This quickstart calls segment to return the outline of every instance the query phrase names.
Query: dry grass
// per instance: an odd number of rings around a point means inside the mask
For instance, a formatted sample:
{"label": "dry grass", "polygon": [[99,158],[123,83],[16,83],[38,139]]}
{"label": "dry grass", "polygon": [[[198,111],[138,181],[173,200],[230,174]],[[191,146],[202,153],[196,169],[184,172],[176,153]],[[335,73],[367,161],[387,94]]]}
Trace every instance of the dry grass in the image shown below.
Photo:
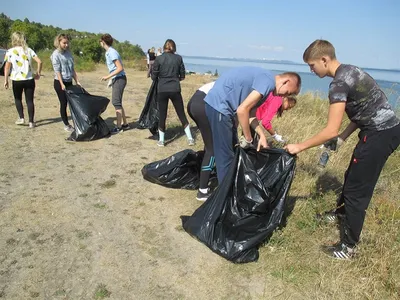
{"label": "dry grass", "polygon": [[[319,246],[324,243],[337,240],[338,234],[335,228],[320,226],[314,220],[314,213],[330,208],[334,205],[356,138],[355,134],[331,159],[323,172],[316,167],[319,153],[315,148],[299,155],[297,171],[289,196],[296,201],[286,227],[275,233],[269,243],[260,249],[259,262],[243,265],[235,265],[223,259],[182,231],[179,216],[190,214],[200,205],[195,199],[195,191],[171,190],[143,181],[140,171],[144,164],[170,155],[188,147],[183,135],[160,150],[154,140],[148,139],[149,131],[133,129],[110,138],[88,143],[67,143],[58,112],[58,102],[52,87],[52,77],[50,72],[37,83],[36,104],[38,128],[31,130],[13,124],[17,116],[10,91],[0,90],[0,104],[2,115],[0,128],[0,298],[11,299],[39,298],[44,299],[89,299],[93,298],[128,299],[398,299],[400,295],[400,209],[398,201],[400,172],[400,151],[392,155],[384,168],[366,218],[359,257],[351,262],[334,261],[320,253]],[[324,126],[328,104],[316,96],[309,94],[301,97],[296,108],[273,122],[280,132],[293,143],[307,138]],[[150,83],[144,72],[128,69],[128,85],[125,92],[124,105],[131,123],[136,121],[143,106]],[[109,96],[111,92],[98,79],[107,72],[102,65],[93,72],[79,74],[82,83],[89,92]],[[183,95],[186,102],[197,88],[212,79],[204,76],[190,75],[182,83]],[[167,139],[184,132],[171,105],[167,125]],[[102,116],[111,125],[116,120],[111,105]],[[201,149],[202,145],[199,139],[195,149]]]}
{"label": "dry grass", "polygon": [[[338,238],[338,232],[333,228],[318,226],[314,219],[314,214],[332,208],[340,192],[343,175],[348,165],[352,150],[358,140],[355,132],[342,147],[338,153],[332,154],[325,170],[320,170],[317,166],[320,150],[311,149],[299,155],[296,175],[290,193],[291,197],[297,198],[295,209],[289,219],[287,227],[273,237],[261,256],[267,262],[274,262],[268,266],[271,273],[288,283],[303,290],[307,299],[397,299],[400,295],[400,234],[398,229],[400,225],[400,206],[399,202],[400,184],[400,154],[398,150],[389,158],[378,182],[372,202],[368,210],[359,250],[359,257],[352,262],[337,262],[326,257],[317,249],[321,243],[335,242]],[[296,108],[284,115],[282,119],[275,120],[276,125],[284,136],[288,136],[291,142],[301,141],[322,129],[327,115],[328,103],[311,94],[307,94],[300,97]],[[347,124],[349,120],[344,120],[343,127]]]}

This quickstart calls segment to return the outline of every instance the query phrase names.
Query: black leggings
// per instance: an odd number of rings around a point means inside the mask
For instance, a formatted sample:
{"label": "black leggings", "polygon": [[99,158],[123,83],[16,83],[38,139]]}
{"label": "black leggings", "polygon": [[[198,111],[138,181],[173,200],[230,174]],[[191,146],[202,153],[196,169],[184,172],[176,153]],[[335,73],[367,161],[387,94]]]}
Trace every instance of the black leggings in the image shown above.
{"label": "black leggings", "polygon": [[24,118],[23,106],[22,101],[22,93],[24,92],[25,96],[25,100],[27,105],[29,118],[29,122],[33,123],[34,121],[34,99],[35,83],[35,79],[30,79],[32,80],[12,81],[13,87],[13,92],[15,101],[15,105],[20,118]]}
{"label": "black leggings", "polygon": [[[65,125],[69,125],[67,114],[67,102],[66,93],[65,91],[61,89],[61,86],[58,79],[57,81],[55,78],[54,83],[54,90],[56,91],[60,104],[60,115],[64,124]],[[63,83],[65,86],[66,87],[72,86],[72,81],[70,82],[63,82]]]}
{"label": "black leggings", "polygon": [[171,99],[176,112],[181,122],[184,129],[189,123],[185,114],[182,96],[180,92],[161,92],[157,94],[157,98],[159,111],[159,130],[165,133],[165,126],[167,114],[168,106],[168,100]]}
{"label": "black leggings", "polygon": [[187,107],[188,113],[194,121],[199,129],[203,139],[204,145],[204,157],[201,165],[200,182],[199,189],[204,189],[208,187],[208,183],[212,169],[215,167],[215,160],[214,155],[213,142],[211,130],[209,122],[205,112],[205,104],[204,99],[206,95],[204,92],[197,90],[190,100]]}

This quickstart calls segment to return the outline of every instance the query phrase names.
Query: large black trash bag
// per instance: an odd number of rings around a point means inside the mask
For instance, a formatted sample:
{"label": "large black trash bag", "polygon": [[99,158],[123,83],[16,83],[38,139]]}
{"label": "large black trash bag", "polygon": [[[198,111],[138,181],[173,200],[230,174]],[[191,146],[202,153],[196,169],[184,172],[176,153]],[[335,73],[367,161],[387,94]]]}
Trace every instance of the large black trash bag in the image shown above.
{"label": "large black trash bag", "polygon": [[154,136],[158,131],[159,118],[159,114],[157,96],[157,87],[158,81],[157,79],[153,81],[148,93],[146,100],[145,105],[141,113],[138,123],[138,129],[149,129]]}
{"label": "large black trash bag", "polygon": [[203,205],[199,207],[191,216],[182,216],[183,229],[198,239],[216,253],[235,263],[243,263],[256,261],[259,255],[258,250],[259,246],[270,238],[273,232],[282,222],[286,204],[286,200],[294,174],[295,166],[295,157],[280,149],[264,149],[258,152],[254,149],[244,150],[238,147],[232,165],[223,181]]}
{"label": "large black trash bag", "polygon": [[204,155],[203,151],[196,152],[190,149],[186,149],[164,159],[147,164],[142,169],[143,178],[153,183],[172,188],[189,189],[193,190],[199,188],[199,179],[201,167],[201,163]]}
{"label": "large black trash bag", "polygon": [[102,96],[96,96],[90,94],[80,86],[71,86],[66,89],[66,94],[71,114],[75,129],[67,140],[78,141],[90,141],[106,137],[110,135],[110,131],[106,123],[100,116],[106,109],[108,104],[111,101],[107,98]]}

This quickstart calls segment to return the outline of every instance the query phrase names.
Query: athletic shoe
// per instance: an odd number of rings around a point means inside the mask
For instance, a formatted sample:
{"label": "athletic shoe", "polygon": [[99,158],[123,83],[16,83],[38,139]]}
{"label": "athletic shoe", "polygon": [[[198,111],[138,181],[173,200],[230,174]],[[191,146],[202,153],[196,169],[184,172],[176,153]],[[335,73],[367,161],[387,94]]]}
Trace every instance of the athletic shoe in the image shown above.
{"label": "athletic shoe", "polygon": [[336,259],[347,260],[354,258],[356,253],[356,247],[350,247],[345,244],[341,242],[336,243],[336,244],[328,246],[322,246],[321,248],[324,253]]}
{"label": "athletic shoe", "polygon": [[29,122],[29,128],[35,128],[36,126],[37,125],[33,122]]}
{"label": "athletic shoe", "polygon": [[121,129],[125,131],[125,130],[129,130],[130,129],[130,125],[128,124],[123,124],[121,127]]}
{"label": "athletic shoe", "polygon": [[195,140],[193,139],[188,139],[188,145],[190,146],[194,146],[195,144]]}
{"label": "athletic shoe", "polygon": [[199,201],[206,201],[211,194],[210,190],[209,190],[205,193],[200,192],[202,191],[198,191],[196,198]]}
{"label": "athletic shoe", "polygon": [[64,125],[64,130],[68,132],[73,132],[74,130],[74,129],[71,125],[67,124],[69,125]]}
{"label": "athletic shoe", "polygon": [[114,128],[110,131],[112,135],[113,133],[113,135],[123,132],[122,128],[114,127],[116,128]]}
{"label": "athletic shoe", "polygon": [[157,146],[162,147],[166,146],[165,145],[164,141],[160,141],[160,139],[157,143]]}
{"label": "athletic shoe", "polygon": [[24,118],[20,118],[16,120],[15,123],[17,125],[23,125],[24,123]]}

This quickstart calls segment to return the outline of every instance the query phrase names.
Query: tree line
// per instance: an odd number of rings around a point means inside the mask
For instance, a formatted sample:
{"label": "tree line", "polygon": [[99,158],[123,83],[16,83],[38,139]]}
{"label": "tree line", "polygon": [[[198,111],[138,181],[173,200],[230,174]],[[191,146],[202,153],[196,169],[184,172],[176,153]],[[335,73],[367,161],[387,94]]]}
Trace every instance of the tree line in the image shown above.
{"label": "tree line", "polygon": [[[36,52],[50,50],[54,50],[54,39],[58,34],[63,33],[69,35],[71,42],[71,52],[75,55],[97,63],[105,60],[103,50],[99,45],[99,41],[102,34],[98,34],[70,29],[61,29],[61,28],[30,21],[26,18],[23,20],[13,20],[3,13],[0,13],[0,47],[6,49],[11,47],[11,34],[16,31],[23,32],[26,37],[28,45]],[[134,45],[127,41],[120,42],[115,39],[113,46],[119,53],[124,60],[135,60],[141,58],[145,55],[140,45]]]}

